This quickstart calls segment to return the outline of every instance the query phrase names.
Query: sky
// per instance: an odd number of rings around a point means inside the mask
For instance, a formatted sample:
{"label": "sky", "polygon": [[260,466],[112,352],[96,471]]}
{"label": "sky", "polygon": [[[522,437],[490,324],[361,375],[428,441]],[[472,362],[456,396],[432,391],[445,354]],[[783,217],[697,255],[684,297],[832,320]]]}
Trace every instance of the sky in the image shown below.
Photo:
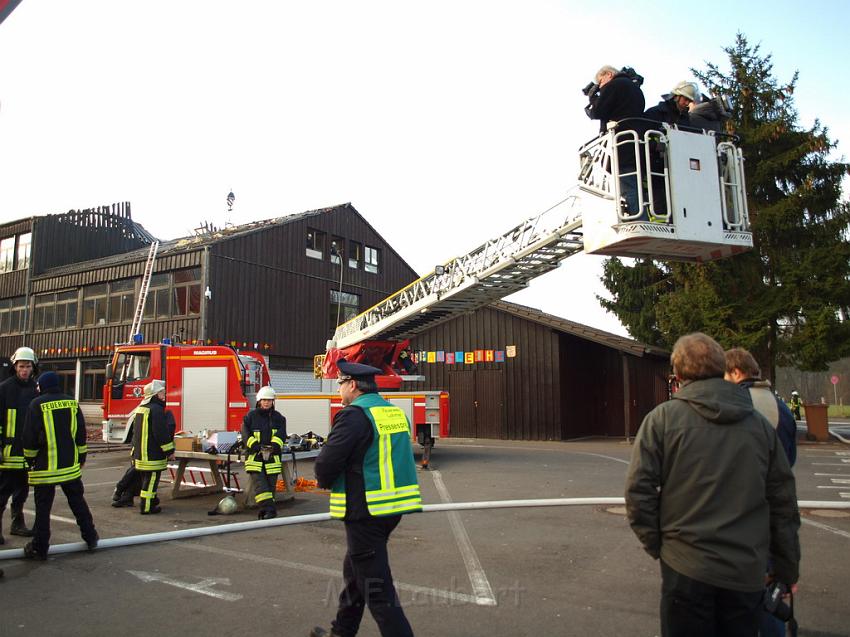
{"label": "sky", "polygon": [[[24,0],[0,27],[0,222],[130,201],[134,219],[162,240],[188,235],[202,222],[238,224],[350,202],[420,275],[558,203],[576,182],[579,145],[595,136],[599,124],[585,117],[583,87],[603,64],[634,67],[643,77],[647,107],[708,61],[727,69],[723,47],[732,45],[739,30],[773,57],[776,78],[784,82],[800,71],[795,99],[801,126],[810,127],[817,117],[839,142],[835,158],[850,155],[850,91],[839,66],[850,57],[850,2],[821,0],[738,3],[721,0],[706,3],[521,0],[380,1],[186,0],[135,2],[124,0]],[[621,324],[598,305],[602,257],[581,254],[507,299],[607,331],[626,334]],[[226,196],[232,189],[237,199],[228,215]]]}

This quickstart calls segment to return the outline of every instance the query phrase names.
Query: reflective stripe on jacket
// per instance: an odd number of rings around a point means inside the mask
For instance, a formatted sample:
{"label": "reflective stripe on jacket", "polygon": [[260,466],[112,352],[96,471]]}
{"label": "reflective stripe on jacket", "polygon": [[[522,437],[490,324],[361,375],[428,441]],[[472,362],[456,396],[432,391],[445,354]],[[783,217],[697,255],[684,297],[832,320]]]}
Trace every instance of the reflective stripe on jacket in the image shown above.
{"label": "reflective stripe on jacket", "polygon": [[[286,418],[274,409],[264,410],[258,408],[250,411],[243,419],[242,438],[248,451],[245,463],[245,470],[249,473],[264,473],[268,475],[276,475],[282,471],[281,452],[286,436]],[[267,460],[263,459],[261,446],[272,446],[274,449]]]}
{"label": "reflective stripe on jacket", "polygon": [[[422,511],[422,503],[411,445],[410,426],[403,411],[374,393],[360,395],[351,404],[362,409],[372,426],[373,439],[364,457],[362,468],[366,502],[369,514],[373,516],[385,516]],[[330,498],[330,513],[333,518],[344,519],[346,511],[346,496],[345,477],[343,473],[334,482]]]}
{"label": "reflective stripe on jacket", "polygon": [[23,433],[24,455],[27,459],[31,459],[33,468],[29,471],[29,483],[33,485],[54,484],[68,482],[81,477],[81,464],[85,462],[87,452],[85,422],[76,400],[58,392],[45,394],[33,400],[28,411]]}
{"label": "reflective stripe on jacket", "polygon": [[135,469],[142,471],[161,471],[167,467],[167,456],[174,451],[173,431],[168,424],[168,417],[170,413],[165,411],[164,406],[152,399],[147,405],[141,405],[134,410],[133,423],[133,456]]}

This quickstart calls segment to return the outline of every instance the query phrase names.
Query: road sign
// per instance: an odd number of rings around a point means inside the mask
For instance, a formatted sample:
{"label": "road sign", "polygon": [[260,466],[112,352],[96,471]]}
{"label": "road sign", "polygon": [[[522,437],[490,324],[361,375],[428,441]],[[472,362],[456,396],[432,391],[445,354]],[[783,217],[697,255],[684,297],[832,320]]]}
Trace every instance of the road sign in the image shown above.
{"label": "road sign", "polygon": [[833,385],[837,385],[839,382],[839,376],[837,375],[832,375],[831,378],[831,382]]}

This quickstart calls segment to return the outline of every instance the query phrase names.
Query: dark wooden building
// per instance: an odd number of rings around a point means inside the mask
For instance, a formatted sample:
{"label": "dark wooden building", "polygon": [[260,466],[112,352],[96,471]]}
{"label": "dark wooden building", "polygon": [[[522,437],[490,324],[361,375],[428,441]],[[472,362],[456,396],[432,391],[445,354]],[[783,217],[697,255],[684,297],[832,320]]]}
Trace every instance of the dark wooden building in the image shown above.
{"label": "dark wooden building", "polygon": [[[417,275],[349,203],[338,206],[212,231],[161,243],[145,307],[142,331],[145,341],[155,342],[167,337],[186,342],[223,343],[258,349],[267,356],[273,369],[312,370],[312,356],[322,352],[338,321],[343,322],[415,279]],[[73,262],[58,263],[52,253],[62,251],[63,238],[53,235],[49,244],[38,241],[41,218],[3,225],[4,236],[15,236],[14,265],[26,232],[36,223],[32,250],[26,254],[30,264],[47,263],[49,268],[14,268],[0,275],[0,304],[8,304],[0,312],[0,352],[9,354],[22,344],[34,347],[43,368],[56,370],[63,378],[66,390],[84,400],[99,401],[106,362],[115,344],[127,341],[152,236],[131,235],[135,244],[127,244],[124,236],[106,237],[92,233],[101,252]],[[63,236],[86,242],[74,235],[77,230],[66,229]],[[93,231],[83,223],[81,232]]]}
{"label": "dark wooden building", "polygon": [[644,416],[667,397],[667,377],[669,373],[669,353],[634,341],[512,303],[496,302],[473,313],[464,315],[439,325],[416,337],[411,345],[418,355],[420,372],[426,376],[428,388],[450,391],[452,430],[454,436],[526,440],[563,440],[589,436],[630,436],[635,434]]}

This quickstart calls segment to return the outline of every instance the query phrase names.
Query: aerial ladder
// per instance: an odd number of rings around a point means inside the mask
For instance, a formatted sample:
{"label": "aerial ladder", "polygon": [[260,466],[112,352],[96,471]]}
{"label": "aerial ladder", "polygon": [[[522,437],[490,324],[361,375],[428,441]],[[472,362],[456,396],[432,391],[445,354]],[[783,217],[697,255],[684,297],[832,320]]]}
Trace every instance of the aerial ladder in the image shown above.
{"label": "aerial ladder", "polygon": [[[619,130],[613,121],[606,132],[579,148],[580,165],[577,183],[559,203],[461,256],[453,258],[336,328],[325,354],[316,357],[315,368],[324,379],[336,378],[338,360],[369,364],[385,372],[376,379],[382,389],[398,389],[406,376],[399,372],[398,355],[408,347],[410,338],[440,323],[479,308],[527,287],[531,280],[558,267],[566,259],[580,251],[602,255],[703,262],[730,257],[753,248],[745,195],[744,160],[734,137],[710,132],[689,130],[655,122],[642,134],[632,130]],[[630,178],[638,186],[638,210],[627,210],[621,185]],[[628,173],[620,170],[619,163],[625,153],[635,153]]]}

